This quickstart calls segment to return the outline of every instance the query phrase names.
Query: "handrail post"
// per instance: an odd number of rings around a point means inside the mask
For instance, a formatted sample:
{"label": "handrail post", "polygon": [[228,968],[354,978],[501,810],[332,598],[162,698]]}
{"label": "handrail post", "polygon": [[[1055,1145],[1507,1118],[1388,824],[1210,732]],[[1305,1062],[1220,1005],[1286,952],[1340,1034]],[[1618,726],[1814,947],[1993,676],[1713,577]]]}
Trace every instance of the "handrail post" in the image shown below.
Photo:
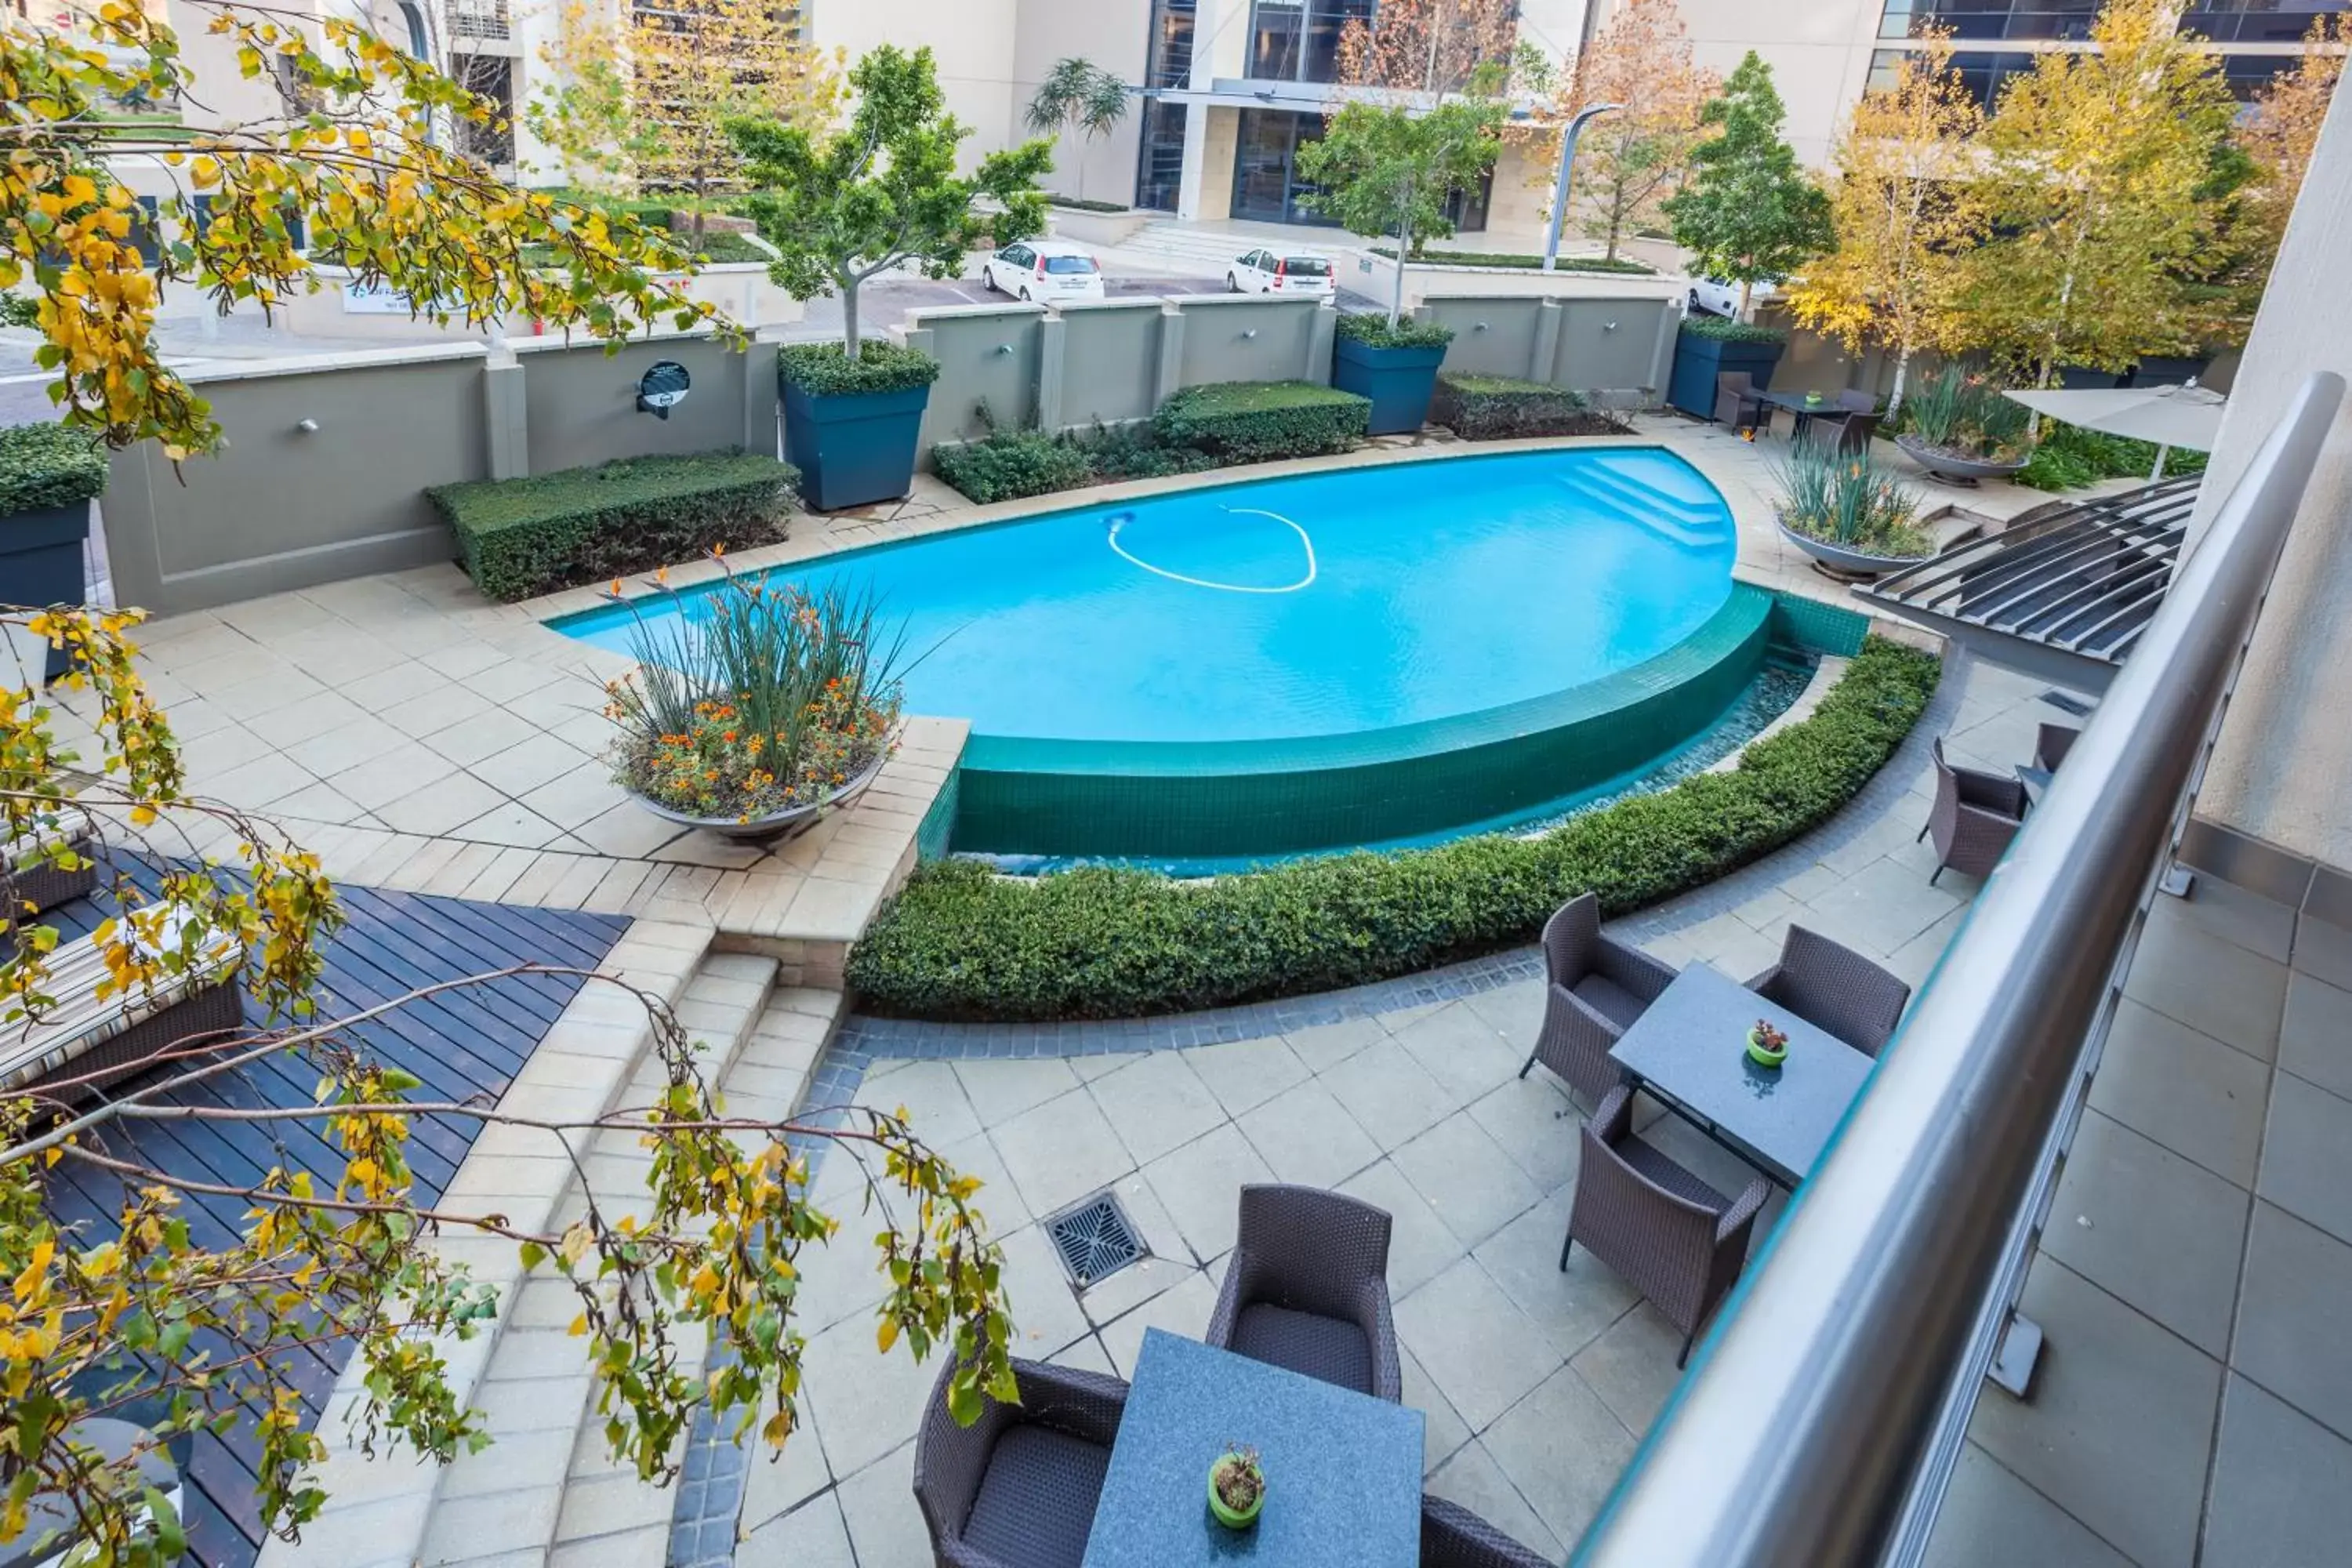
{"label": "handrail post", "polygon": [[1948,1479],[1950,1427],[1968,1419],[1988,1328],[2010,1304],[2006,1294],[2085,1051],[2096,1045],[2153,884],[2187,811],[2260,606],[2346,384],[2326,372],[2312,376],[2197,549],[2179,565],[2173,587],[2002,863],[1987,883],[1823,1163],[1802,1187],[1573,1559],[1590,1568],[1826,1568],[1881,1563],[1898,1539],[1924,1541],[1914,1489]]}

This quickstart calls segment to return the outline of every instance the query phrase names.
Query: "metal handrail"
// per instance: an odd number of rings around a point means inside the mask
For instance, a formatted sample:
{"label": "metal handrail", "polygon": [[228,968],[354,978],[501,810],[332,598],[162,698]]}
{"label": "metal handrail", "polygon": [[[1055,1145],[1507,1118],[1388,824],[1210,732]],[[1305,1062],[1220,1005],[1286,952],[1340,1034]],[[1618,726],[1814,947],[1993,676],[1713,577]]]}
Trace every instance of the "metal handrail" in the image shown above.
{"label": "metal handrail", "polygon": [[1822,1568],[1916,1561],[1958,1457],[1976,1394],[2014,1299],[2089,1064],[2095,1059],[2154,883],[2185,818],[2252,626],[2345,383],[2326,373],[2313,376],[2227,501],[1970,913],[1821,1166],[1801,1190],[1572,1561],[1591,1568]]}

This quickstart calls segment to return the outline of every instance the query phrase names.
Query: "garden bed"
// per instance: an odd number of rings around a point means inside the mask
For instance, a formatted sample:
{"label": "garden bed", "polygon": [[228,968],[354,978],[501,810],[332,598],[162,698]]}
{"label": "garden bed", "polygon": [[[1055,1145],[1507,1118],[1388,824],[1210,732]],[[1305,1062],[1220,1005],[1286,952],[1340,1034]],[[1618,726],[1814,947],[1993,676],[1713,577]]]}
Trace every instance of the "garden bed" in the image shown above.
{"label": "garden bed", "polygon": [[1479,836],[1425,849],[1294,861],[1252,872],[1187,882],[1129,868],[1090,868],[1029,880],[1003,878],[980,863],[947,859],[920,868],[850,952],[847,979],[866,1007],[887,1015],[929,1018],[1041,1021],[1180,1012],[1349,986],[1412,973],[1532,939],[1549,915],[1568,899],[1593,890],[1609,914],[1622,914],[1721,877],[1811,830],[1845,805],[1885,764],[1923,711],[1940,673],[1934,657],[1873,637],[1811,716],[1749,746],[1737,766],[1581,816],[1538,837]]}
{"label": "garden bed", "polygon": [[1452,428],[1467,441],[1546,437],[1627,436],[1633,433],[1629,426],[1592,408],[1580,394],[1547,384],[1498,376],[1440,373],[1431,411],[1432,422]]}
{"label": "garden bed", "polygon": [[[1445,250],[1412,254],[1407,259],[1407,265],[1454,266],[1517,270],[1541,270],[1544,258],[1538,254],[1503,253]],[[1597,257],[1562,255],[1556,258],[1554,273],[1599,273],[1619,275],[1655,276],[1655,268],[1630,258],[1609,258]],[[1396,253],[1393,247],[1371,247],[1371,253],[1393,261]]]}

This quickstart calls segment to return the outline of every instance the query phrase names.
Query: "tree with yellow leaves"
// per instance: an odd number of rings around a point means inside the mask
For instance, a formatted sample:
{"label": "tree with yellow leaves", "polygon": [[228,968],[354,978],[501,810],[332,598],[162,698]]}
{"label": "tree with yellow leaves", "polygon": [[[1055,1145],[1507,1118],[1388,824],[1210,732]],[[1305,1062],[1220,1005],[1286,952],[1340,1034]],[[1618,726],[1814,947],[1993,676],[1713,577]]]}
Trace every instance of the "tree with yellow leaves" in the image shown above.
{"label": "tree with yellow leaves", "polygon": [[692,215],[692,240],[698,245],[713,198],[739,184],[743,160],[724,126],[734,118],[819,128],[830,120],[842,90],[836,59],[803,42],[797,9],[771,0],[622,0],[627,14],[615,23],[585,0],[571,0],[562,14],[555,39],[541,50],[555,82],[525,113],[533,129],[582,169],[596,172],[635,191],[684,194]]}
{"label": "tree with yellow leaves", "polygon": [[[349,1355],[366,1373],[348,1431],[369,1456],[397,1447],[439,1463],[486,1446],[486,1418],[452,1384],[455,1347],[492,1327],[526,1277],[553,1277],[576,1301],[575,1336],[610,1452],[647,1482],[671,1479],[688,1426],[707,1412],[741,1441],[764,1410],[763,1442],[780,1450],[793,1433],[803,1342],[793,1327],[802,1248],[834,1237],[839,1223],[810,1200],[812,1147],[859,1164],[846,1201],[865,1204],[885,1297],[873,1316],[878,1349],[952,1357],[948,1411],[969,1424],[990,1398],[1016,1399],[999,1254],[974,1200],[981,1184],[950,1168],[898,1114],[841,1107],[802,1120],[729,1112],[709,1085],[706,1055],[660,998],[613,973],[528,964],[438,984],[323,1017],[314,994],[342,908],[315,858],[271,825],[191,795],[170,728],[138,676],[132,611],[0,611],[0,886],[13,919],[0,944],[0,1546],[35,1560],[166,1568],[182,1561],[187,1530],[141,1462],[194,1434],[239,1428],[251,1442],[259,1524],[291,1540],[324,1504],[325,1438],[303,1416],[306,1376]],[[550,979],[616,994],[649,1027],[646,1069],[612,1110],[527,1110],[437,1098],[380,1048],[383,1024],[423,1001],[460,1002],[491,1015]],[[110,1087],[97,1055],[43,1065],[40,1026],[92,979],[68,965],[59,926],[16,899],[24,879],[88,870],[100,885],[96,999],[120,998],[143,1027],[166,1020],[162,988],[228,985],[257,1025],[184,1034]],[[511,1213],[420,1192],[410,1148],[466,1143],[494,1131],[520,1154],[570,1162],[584,1207]],[[249,1169],[154,1160],[155,1140],[117,1135],[158,1123],[226,1129]],[[597,1199],[584,1163],[597,1147],[646,1155],[645,1184],[622,1204]],[[247,1073],[318,1084],[312,1101],[231,1089]],[[64,693],[43,691],[40,648],[54,642],[75,656]],[[135,1409],[141,1430],[127,1445],[102,1447],[94,1423]],[[92,1195],[79,1214],[50,1200],[60,1183]],[[243,1210],[242,1225],[221,1224],[221,1198]]]}
{"label": "tree with yellow leaves", "polygon": [[2225,170],[2236,107],[2217,58],[2181,36],[2179,0],[2111,0],[2091,26],[2092,51],[2039,55],[2034,71],[2011,79],[1979,140],[1983,160],[1969,196],[1993,237],[1972,255],[1964,299],[1975,339],[2015,363],[2036,386],[2046,386],[2063,363],[2123,371],[2145,354],[2191,353],[2225,330],[2231,312],[2225,280],[2240,260],[2246,239]]}
{"label": "tree with yellow leaves", "polygon": [[1969,165],[1966,142],[1979,132],[1983,116],[1952,65],[1948,35],[1928,34],[1903,57],[1892,84],[1867,91],[1855,106],[1836,148],[1830,201],[1836,247],[1807,266],[1786,300],[1798,322],[1839,339],[1853,353],[1874,339],[1897,356],[1888,411],[1900,407],[1911,359],[1923,350],[1962,346],[1968,322],[1958,308],[1969,257],[1984,237],[1982,216],[1976,205],[1958,199]]}
{"label": "tree with yellow leaves", "polygon": [[[74,35],[0,14],[0,289],[31,291],[46,342],[37,353],[67,421],[116,447],[154,437],[175,458],[209,450],[221,437],[205,404],[157,357],[152,327],[165,289],[193,286],[227,308],[250,301],[268,310],[323,286],[318,265],[329,258],[358,283],[398,290],[425,319],[478,326],[509,316],[615,340],[666,319],[683,326],[716,318],[656,273],[680,259],[666,240],[621,221],[514,188],[452,149],[437,130],[450,122],[494,123],[497,107],[342,17],[303,18],[222,0],[192,0],[246,79],[275,86],[277,109],[264,116],[197,129],[181,122],[205,97],[171,26],[124,0],[105,0]],[[132,241],[138,205],[118,171],[134,161],[162,168],[176,185],[156,214],[165,233],[151,264]]]}
{"label": "tree with yellow leaves", "polygon": [[[1680,184],[1702,134],[1702,112],[1723,85],[1717,74],[1694,65],[1693,48],[1675,0],[1628,0],[1574,63],[1554,117],[1563,123],[1586,108],[1607,103],[1622,107],[1588,123],[1580,139],[1575,170],[1583,233],[1605,242],[1605,256],[1613,261],[1626,232],[1656,222],[1658,203]],[[1549,148],[1530,156],[1548,189],[1558,155],[1559,132],[1552,132]]]}
{"label": "tree with yellow leaves", "polygon": [[2347,48],[2352,48],[2352,16],[2338,14],[2315,16],[2305,38],[2305,50],[2291,68],[2278,73],[2255,94],[2252,113],[2237,127],[2237,142],[2259,167],[2260,180],[2253,197],[2260,219],[2270,231],[2273,246],[2284,234],[2287,216],[2300,191],[2318,136],[2344,68]]}

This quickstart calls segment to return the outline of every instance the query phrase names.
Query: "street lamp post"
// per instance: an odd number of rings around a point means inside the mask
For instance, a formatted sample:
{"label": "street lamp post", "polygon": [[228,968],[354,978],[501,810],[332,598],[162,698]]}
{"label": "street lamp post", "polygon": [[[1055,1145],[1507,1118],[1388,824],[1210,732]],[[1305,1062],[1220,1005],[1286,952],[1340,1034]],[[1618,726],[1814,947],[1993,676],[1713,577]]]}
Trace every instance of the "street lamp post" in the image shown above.
{"label": "street lamp post", "polygon": [[1542,268],[1546,273],[1556,270],[1576,148],[1580,133],[1588,122],[1604,113],[1620,110],[1625,106],[1609,102],[1590,107],[1574,115],[1566,128],[1557,175]]}

